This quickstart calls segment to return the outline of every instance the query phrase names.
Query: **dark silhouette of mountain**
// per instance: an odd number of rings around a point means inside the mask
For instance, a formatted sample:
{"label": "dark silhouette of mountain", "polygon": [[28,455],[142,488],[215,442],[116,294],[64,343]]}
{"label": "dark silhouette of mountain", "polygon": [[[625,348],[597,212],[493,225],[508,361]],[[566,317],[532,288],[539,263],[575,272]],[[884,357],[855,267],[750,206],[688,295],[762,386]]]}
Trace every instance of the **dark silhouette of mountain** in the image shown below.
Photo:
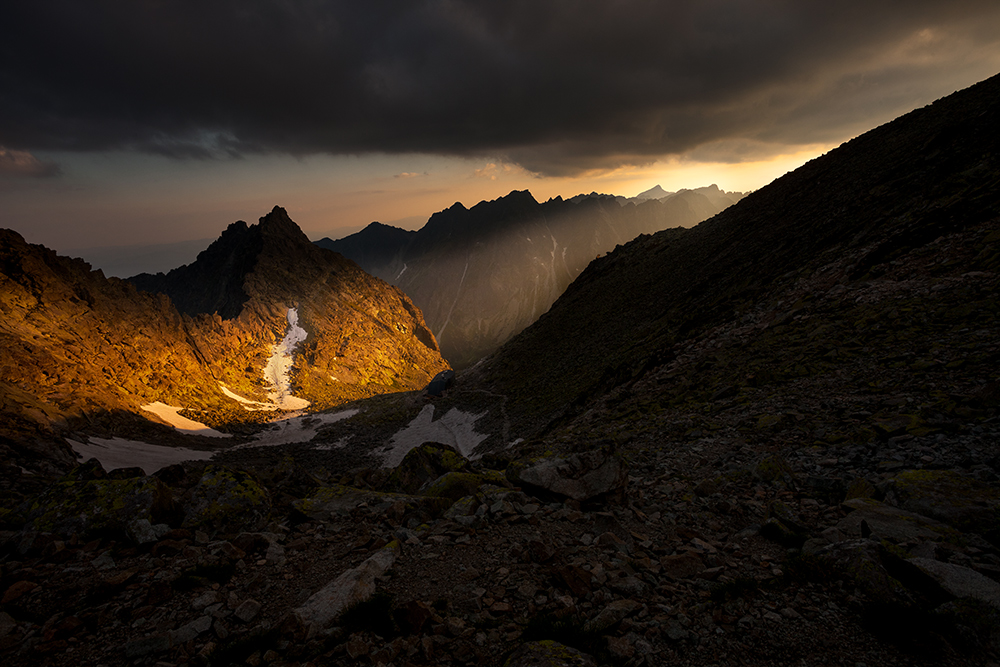
{"label": "dark silhouette of mountain", "polygon": [[671,192],[665,199],[631,202],[605,195],[584,195],[568,200],[557,198],[539,204],[528,191],[515,191],[506,196],[468,208],[459,203],[436,214],[418,232],[407,232],[375,223],[361,232],[336,241],[324,239],[316,243],[353,259],[368,272],[401,287],[423,311],[440,344],[444,356],[457,367],[471,365],[540,317],[592,259],[639,235],[675,226],[675,235],[733,202],[715,186],[698,191]]}
{"label": "dark silhouette of mountain", "polygon": [[[1000,145],[1000,79],[995,77],[871,131],[780,178],[721,213],[682,234],[666,232],[640,237],[592,263],[543,317],[478,367],[475,376],[488,388],[511,397],[510,412],[523,411],[538,428],[555,418],[565,419],[607,392],[635,383],[652,370],[674,362],[685,346],[719,328],[754,322],[750,337],[808,311],[808,306],[839,285],[855,287],[891,270],[891,263],[952,234],[969,234],[983,255],[958,271],[996,270],[995,256],[982,231],[1000,211]],[[930,319],[956,296],[943,289],[946,283],[926,295],[927,306],[918,306]],[[988,311],[996,305],[978,292],[965,297]],[[809,280],[815,284],[807,294],[796,291]],[[854,304],[838,303],[840,316]],[[815,315],[817,327],[829,315]],[[736,377],[729,381],[738,384],[747,380]]]}

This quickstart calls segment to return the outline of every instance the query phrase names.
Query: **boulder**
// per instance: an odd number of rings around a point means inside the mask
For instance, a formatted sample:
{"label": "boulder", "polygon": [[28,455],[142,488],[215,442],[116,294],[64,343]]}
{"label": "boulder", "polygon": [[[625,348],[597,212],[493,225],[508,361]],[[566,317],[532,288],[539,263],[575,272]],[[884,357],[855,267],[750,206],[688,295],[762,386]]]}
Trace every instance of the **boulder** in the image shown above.
{"label": "boulder", "polygon": [[885,504],[870,498],[854,498],[843,503],[842,507],[852,511],[836,525],[842,533],[849,536],[862,536],[862,521],[866,525],[874,538],[885,539],[896,544],[905,543],[936,542],[947,541],[958,543],[962,537],[957,530],[931,518]]}
{"label": "boulder", "polygon": [[957,598],[971,598],[985,603],[1000,611],[1000,584],[989,578],[967,567],[926,558],[917,557],[906,560],[907,564],[915,568],[932,581],[944,592],[948,595]]}
{"label": "boulder", "polygon": [[501,472],[495,471],[486,471],[479,473],[450,471],[425,484],[418,492],[422,495],[457,500],[476,493],[484,484],[501,485],[508,483]]}
{"label": "boulder", "polygon": [[596,616],[585,624],[584,631],[589,632],[603,633],[612,629],[624,619],[643,608],[643,604],[630,599],[615,600],[608,605]]}
{"label": "boulder", "polygon": [[189,491],[183,499],[184,519],[182,527],[188,529],[198,529],[211,533],[230,533],[253,532],[260,529],[270,517],[271,501],[268,491],[245,471],[211,465],[206,467],[198,484]]}
{"label": "boulder", "polygon": [[169,523],[176,525],[179,514],[170,489],[154,476],[118,480],[104,479],[71,480],[57,482],[37,497],[24,503],[18,510],[26,519],[25,531],[50,532],[63,537],[106,531],[123,533],[140,542],[145,542],[144,531],[130,529]]}
{"label": "boulder", "polygon": [[349,569],[308,598],[303,605],[293,610],[292,614],[299,627],[305,629],[307,637],[312,637],[328,627],[345,610],[351,606],[369,599],[374,594],[376,586],[375,579],[386,572],[393,565],[400,550],[399,543],[394,541],[371,556],[355,568]]}
{"label": "boulder", "polygon": [[910,594],[900,581],[890,575],[883,563],[885,548],[875,539],[852,539],[830,545],[819,550],[813,557],[821,569],[851,580],[874,601],[887,604],[909,604],[912,599]]}
{"label": "boulder", "polygon": [[404,493],[415,494],[425,485],[449,472],[470,472],[470,463],[454,447],[436,442],[426,442],[418,447],[411,449],[390,475],[387,485],[390,489]]}
{"label": "boulder", "polygon": [[895,476],[890,486],[900,506],[905,509],[946,523],[964,532],[975,532],[994,544],[1000,544],[1000,490],[977,479],[948,470],[910,470]]}
{"label": "boulder", "polygon": [[511,463],[506,472],[507,478],[516,485],[539,489],[578,501],[582,501],[623,491],[628,481],[627,466],[620,457],[605,447],[586,452],[575,453],[565,457],[537,458]]}

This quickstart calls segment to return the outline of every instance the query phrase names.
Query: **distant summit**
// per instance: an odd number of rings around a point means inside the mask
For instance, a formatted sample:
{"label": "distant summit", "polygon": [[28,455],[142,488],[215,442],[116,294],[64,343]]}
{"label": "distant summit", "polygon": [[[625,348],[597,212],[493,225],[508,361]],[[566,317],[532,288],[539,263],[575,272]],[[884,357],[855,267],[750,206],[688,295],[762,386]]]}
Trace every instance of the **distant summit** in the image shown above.
{"label": "distant summit", "polygon": [[488,354],[544,314],[561,293],[594,258],[638,236],[673,227],[676,234],[730,205],[735,200],[714,188],[669,194],[663,199],[624,201],[613,196],[594,193],[565,200],[558,197],[540,204],[528,190],[514,191],[503,197],[467,208],[461,202],[432,215],[425,226],[413,233],[374,223],[360,232],[337,241],[322,239],[316,244],[336,251],[358,262],[367,271],[401,287],[420,306],[448,361],[459,367],[469,365]]}
{"label": "distant summit", "polygon": [[634,199],[640,200],[659,199],[673,194],[662,189],[661,185],[657,185],[652,188],[636,195]]}

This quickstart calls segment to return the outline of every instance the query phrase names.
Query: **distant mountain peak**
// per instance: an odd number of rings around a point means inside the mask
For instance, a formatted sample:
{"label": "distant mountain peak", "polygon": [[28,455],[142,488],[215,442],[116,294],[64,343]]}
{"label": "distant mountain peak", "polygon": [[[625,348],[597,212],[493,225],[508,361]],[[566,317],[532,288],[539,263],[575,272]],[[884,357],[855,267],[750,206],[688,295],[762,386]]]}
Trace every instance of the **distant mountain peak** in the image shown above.
{"label": "distant mountain peak", "polygon": [[658,184],[653,187],[635,196],[635,199],[657,199],[668,196],[674,193],[666,191]]}

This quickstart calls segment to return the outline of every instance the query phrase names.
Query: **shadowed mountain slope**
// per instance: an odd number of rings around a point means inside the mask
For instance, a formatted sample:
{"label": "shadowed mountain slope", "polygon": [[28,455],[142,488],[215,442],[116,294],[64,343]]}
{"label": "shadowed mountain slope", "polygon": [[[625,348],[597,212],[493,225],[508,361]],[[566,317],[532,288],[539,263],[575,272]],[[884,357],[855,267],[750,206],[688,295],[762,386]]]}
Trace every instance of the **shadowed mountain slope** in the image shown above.
{"label": "shadowed mountain slope", "polygon": [[528,191],[515,191],[504,197],[467,208],[460,203],[433,215],[419,232],[406,232],[375,223],[358,233],[337,241],[326,239],[316,242],[358,262],[365,270],[401,287],[423,311],[441,346],[443,355],[457,366],[470,365],[499,346],[542,315],[592,259],[639,235],[673,227],[673,235],[726,207],[740,195],[728,195],[714,188],[663,194],[664,198],[633,202],[605,195],[582,195],[569,200],[558,198],[539,204]]}
{"label": "shadowed mountain slope", "polygon": [[487,360],[469,379],[510,397],[512,410],[522,413],[533,428],[576,413],[591,399],[637,379],[652,368],[672,361],[678,344],[725,323],[752,319],[770,296],[780,294],[834,262],[852,258],[828,287],[863,280],[873,268],[946,235],[990,221],[1000,211],[1000,78],[995,77],[878,128],[801,167],[684,234],[660,233],[633,241],[592,263],[543,317]]}

